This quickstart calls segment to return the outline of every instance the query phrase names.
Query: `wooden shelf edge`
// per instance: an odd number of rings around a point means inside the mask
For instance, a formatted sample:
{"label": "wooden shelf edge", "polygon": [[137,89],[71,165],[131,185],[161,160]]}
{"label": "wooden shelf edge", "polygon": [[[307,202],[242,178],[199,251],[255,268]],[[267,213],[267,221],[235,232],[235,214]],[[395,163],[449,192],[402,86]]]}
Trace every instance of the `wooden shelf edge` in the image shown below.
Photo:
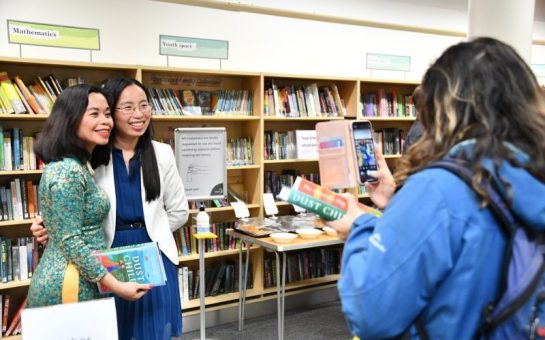
{"label": "wooden shelf edge", "polygon": [[43,170],[0,170],[0,176],[20,176],[31,175],[42,174],[43,172]]}
{"label": "wooden shelf edge", "polygon": [[[207,306],[220,303],[224,303],[230,301],[234,301],[239,299],[239,292],[234,292],[232,293],[223,294],[215,296],[209,296],[205,297],[205,305]],[[200,307],[200,299],[199,298],[195,299],[191,299],[188,303],[182,304],[182,311],[189,310]],[[250,297],[262,294],[257,289],[253,288],[252,289],[248,289],[246,293],[246,297]]]}
{"label": "wooden shelf edge", "polygon": [[260,120],[260,116],[231,115],[199,116],[192,116],[170,115],[152,115],[152,121],[157,122],[166,122],[189,121],[256,121]]}
{"label": "wooden shelf edge", "polygon": [[267,121],[321,121],[338,120],[342,120],[346,117],[340,116],[341,117],[336,116],[326,117],[282,117],[268,116],[264,116],[264,120]]}
{"label": "wooden shelf edge", "polygon": [[18,280],[10,281],[6,283],[0,283],[0,290],[12,289],[15,288],[24,287],[28,287],[30,284],[31,279],[28,279],[24,280]]}
{"label": "wooden shelf edge", "polygon": [[16,220],[0,221],[0,227],[16,226],[21,225],[30,225],[33,221],[33,219],[25,219],[23,220]]}
{"label": "wooden shelf edge", "polygon": [[[238,254],[239,253],[239,249],[230,249],[228,250],[219,251],[211,252],[206,252],[205,255],[205,259],[209,258],[220,257]],[[179,262],[188,262],[192,261],[199,260],[199,254],[193,254],[193,253],[190,255],[180,256],[179,258]],[[260,248],[260,246],[256,245],[252,245],[249,250],[252,250]],[[247,250],[243,247],[243,251]]]}

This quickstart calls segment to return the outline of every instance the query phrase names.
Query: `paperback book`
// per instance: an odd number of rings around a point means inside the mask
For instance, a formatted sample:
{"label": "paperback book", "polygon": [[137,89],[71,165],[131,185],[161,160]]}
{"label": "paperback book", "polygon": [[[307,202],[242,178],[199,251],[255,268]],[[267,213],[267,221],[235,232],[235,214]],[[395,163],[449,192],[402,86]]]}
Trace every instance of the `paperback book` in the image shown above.
{"label": "paperback book", "polygon": [[[154,286],[166,285],[166,275],[160,251],[156,242],[150,242],[136,245],[94,251],[93,254],[107,269],[112,274],[120,281],[127,282],[135,282],[143,284],[150,284]],[[106,293],[111,291],[107,288],[99,283],[99,292]]]}
{"label": "paperback book", "polygon": [[[322,218],[329,221],[340,219],[345,215],[348,207],[348,202],[345,197],[339,194],[301,177],[297,177],[291,188],[283,187],[278,197],[283,200],[312,212],[318,215]],[[373,214],[378,217],[382,217],[382,212],[366,205],[359,203],[359,206],[367,213]]]}

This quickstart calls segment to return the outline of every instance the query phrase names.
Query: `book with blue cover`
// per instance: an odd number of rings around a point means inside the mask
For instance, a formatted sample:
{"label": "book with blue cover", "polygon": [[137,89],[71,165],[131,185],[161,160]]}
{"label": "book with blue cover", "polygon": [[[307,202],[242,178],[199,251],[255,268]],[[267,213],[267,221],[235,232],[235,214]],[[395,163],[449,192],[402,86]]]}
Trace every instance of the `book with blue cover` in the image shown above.
{"label": "book with blue cover", "polygon": [[[115,277],[120,281],[125,282],[135,282],[143,284],[150,284],[154,286],[166,285],[166,276],[162,258],[160,251],[156,242],[140,244],[94,251],[93,254],[106,268]],[[99,289],[100,293],[107,293],[111,291],[107,288],[99,283]]]}

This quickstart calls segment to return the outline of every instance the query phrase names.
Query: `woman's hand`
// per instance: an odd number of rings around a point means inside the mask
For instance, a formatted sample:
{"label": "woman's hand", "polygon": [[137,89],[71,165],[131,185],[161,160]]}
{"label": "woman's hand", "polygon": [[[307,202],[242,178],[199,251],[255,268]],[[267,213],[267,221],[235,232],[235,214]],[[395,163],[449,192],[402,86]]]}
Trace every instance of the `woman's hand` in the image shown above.
{"label": "woman's hand", "polygon": [[393,176],[389,169],[385,159],[380,145],[375,144],[375,152],[378,168],[377,172],[373,175],[377,180],[377,181],[365,183],[366,190],[374,204],[380,209],[384,209],[395,192],[396,186]]}
{"label": "woman's hand", "polygon": [[358,206],[358,202],[354,196],[350,194],[346,193],[342,194],[346,199],[348,203],[347,214],[341,218],[335,221],[329,221],[325,223],[330,226],[336,230],[339,238],[344,242],[348,237],[350,233],[352,226],[353,222],[362,214],[366,213],[362,208]]}
{"label": "woman's hand", "polygon": [[113,293],[126,300],[130,301],[134,301],[139,299],[147,293],[152,287],[151,285],[140,284],[135,282],[122,282],[118,280],[110,273],[107,273],[100,281],[101,283],[110,289]]}
{"label": "woman's hand", "polygon": [[44,227],[42,218],[38,215],[36,215],[30,228],[32,235],[36,238],[37,242],[43,245],[46,245],[48,241],[48,236],[47,229]]}

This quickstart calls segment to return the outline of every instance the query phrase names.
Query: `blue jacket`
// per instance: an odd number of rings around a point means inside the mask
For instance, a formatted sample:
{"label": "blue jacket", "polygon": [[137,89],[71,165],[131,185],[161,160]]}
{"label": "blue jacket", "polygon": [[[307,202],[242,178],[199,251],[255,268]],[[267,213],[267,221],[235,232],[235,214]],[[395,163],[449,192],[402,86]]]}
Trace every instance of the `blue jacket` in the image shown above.
{"label": "blue jacket", "polygon": [[[505,244],[505,238],[494,217],[488,209],[481,209],[474,192],[460,179],[444,169],[427,169],[411,176],[391,200],[382,218],[376,218],[369,214],[362,215],[354,223],[343,253],[341,277],[338,284],[343,310],[353,333],[362,339],[379,339],[399,335],[413,323],[417,317],[422,316],[430,339],[471,339],[475,334],[481,322],[482,311],[485,305],[496,298]],[[545,230],[545,184],[540,182],[523,169],[513,167],[505,162],[500,169],[500,175],[512,185],[513,202],[512,209],[518,218],[528,226],[538,230]]]}

